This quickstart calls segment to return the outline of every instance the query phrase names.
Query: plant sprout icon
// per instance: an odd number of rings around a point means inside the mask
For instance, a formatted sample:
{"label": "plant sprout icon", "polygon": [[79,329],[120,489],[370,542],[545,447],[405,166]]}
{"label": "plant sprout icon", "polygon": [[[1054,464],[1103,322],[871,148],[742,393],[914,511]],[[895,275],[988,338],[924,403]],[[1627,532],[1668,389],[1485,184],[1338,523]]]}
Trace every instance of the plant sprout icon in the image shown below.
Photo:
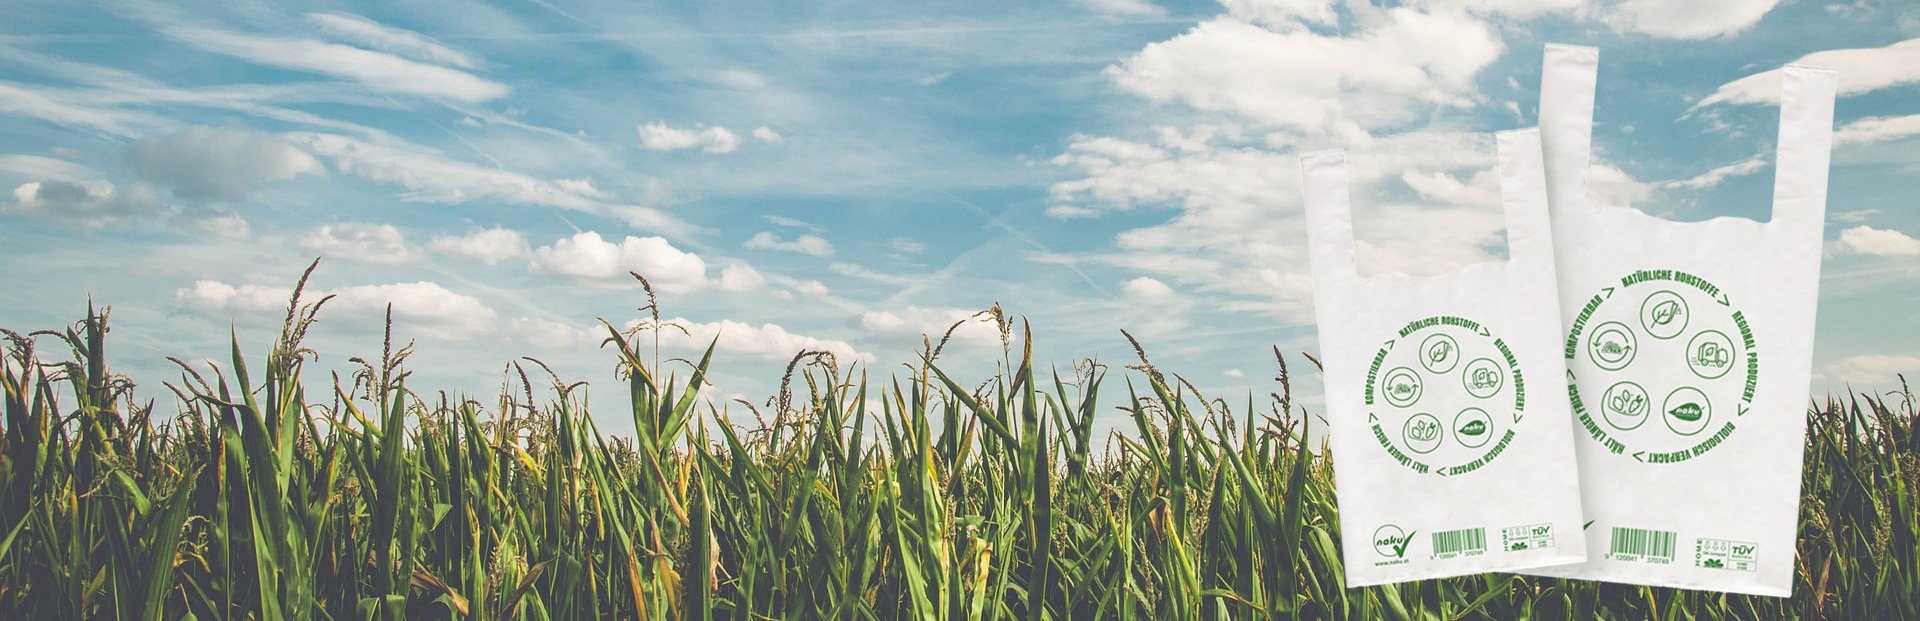
{"label": "plant sprout icon", "polygon": [[1729,351],[1716,342],[1708,341],[1700,344],[1697,348],[1693,362],[1695,365],[1716,368],[1725,368],[1729,363]]}
{"label": "plant sprout icon", "polygon": [[1433,346],[1429,351],[1429,357],[1430,361],[1437,364],[1443,362],[1452,354],[1454,346],[1451,341],[1442,340]]}
{"label": "plant sprout icon", "polygon": [[1653,323],[1656,325],[1664,326],[1674,321],[1678,317],[1680,306],[1679,302],[1672,300],[1668,300],[1662,302],[1654,308],[1651,314]]}

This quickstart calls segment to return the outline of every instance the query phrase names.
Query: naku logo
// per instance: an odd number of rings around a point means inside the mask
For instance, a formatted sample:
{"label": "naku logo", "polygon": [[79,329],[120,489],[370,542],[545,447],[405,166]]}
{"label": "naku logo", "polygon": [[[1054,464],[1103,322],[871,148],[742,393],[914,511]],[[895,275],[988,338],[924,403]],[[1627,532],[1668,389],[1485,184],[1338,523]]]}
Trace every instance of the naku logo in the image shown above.
{"label": "naku logo", "polygon": [[1373,536],[1373,542],[1376,552],[1384,557],[1397,558],[1403,558],[1414,533],[1406,533],[1396,525],[1386,524],[1377,529]]}

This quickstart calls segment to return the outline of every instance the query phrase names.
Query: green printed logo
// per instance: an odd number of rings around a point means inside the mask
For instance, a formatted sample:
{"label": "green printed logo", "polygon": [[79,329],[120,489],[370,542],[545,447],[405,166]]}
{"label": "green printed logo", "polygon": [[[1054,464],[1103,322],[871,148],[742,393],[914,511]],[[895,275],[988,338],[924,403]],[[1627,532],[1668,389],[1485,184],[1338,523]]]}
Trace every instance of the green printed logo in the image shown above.
{"label": "green printed logo", "polygon": [[1401,528],[1392,524],[1385,524],[1377,529],[1373,536],[1374,549],[1380,556],[1396,559],[1403,559],[1407,548],[1411,541],[1413,533],[1403,532]]}
{"label": "green printed logo", "polygon": [[1368,415],[1373,437],[1389,458],[1420,474],[1451,476],[1474,472],[1506,450],[1525,414],[1525,382],[1512,349],[1489,329],[1473,320],[1451,316],[1434,316],[1410,322],[1385,341],[1374,357],[1365,388],[1367,394],[1378,397]]}
{"label": "green printed logo", "polygon": [[[1706,278],[1675,270],[1640,270],[1593,294],[1576,318],[1567,339],[1570,399],[1585,434],[1611,452],[1645,463],[1675,463],[1700,457],[1728,440],[1750,409],[1760,374],[1759,342],[1748,320],[1734,303],[1734,297]],[[1678,365],[1685,365],[1691,374],[1671,375]],[[1645,425],[1651,418],[1660,418],[1662,425]]]}

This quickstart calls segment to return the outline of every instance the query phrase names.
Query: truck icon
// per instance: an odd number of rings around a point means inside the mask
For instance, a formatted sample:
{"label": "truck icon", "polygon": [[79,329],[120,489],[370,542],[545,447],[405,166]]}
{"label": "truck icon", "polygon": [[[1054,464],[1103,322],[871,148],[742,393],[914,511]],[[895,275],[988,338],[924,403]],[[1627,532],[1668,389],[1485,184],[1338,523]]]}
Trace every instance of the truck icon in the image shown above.
{"label": "truck icon", "polygon": [[1716,342],[1710,340],[1699,345],[1696,350],[1692,363],[1696,366],[1715,368],[1725,368],[1729,363],[1730,354],[1727,348]]}
{"label": "truck icon", "polygon": [[1474,368],[1469,381],[1469,388],[1475,390],[1483,390],[1498,389],[1501,379],[1497,369],[1483,368]]}

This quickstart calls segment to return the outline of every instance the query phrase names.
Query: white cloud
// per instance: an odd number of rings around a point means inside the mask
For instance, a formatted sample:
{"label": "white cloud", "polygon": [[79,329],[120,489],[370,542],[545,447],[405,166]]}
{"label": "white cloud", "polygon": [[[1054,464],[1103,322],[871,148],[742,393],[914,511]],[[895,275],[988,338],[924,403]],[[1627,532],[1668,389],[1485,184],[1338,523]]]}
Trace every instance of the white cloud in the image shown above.
{"label": "white cloud", "polygon": [[1627,0],[1603,9],[1603,19],[1618,29],[1674,39],[1705,39],[1736,34],[1756,24],[1778,4],[1780,0]]}
{"label": "white cloud", "polygon": [[[316,301],[325,296],[335,296],[321,311],[321,321],[338,316],[360,327],[383,325],[385,308],[391,303],[396,323],[403,329],[445,339],[463,339],[491,332],[496,326],[497,314],[478,299],[451,291],[435,283],[421,282],[352,286],[328,290],[310,289],[302,295],[305,300]],[[198,280],[190,287],[177,290],[174,299],[176,307],[206,317],[229,320],[264,314],[278,319],[293,291],[288,287],[247,284],[233,285],[213,280]]]}
{"label": "white cloud", "polygon": [[611,194],[597,187],[591,178],[563,178],[554,180],[554,184],[560,188],[578,195],[595,199],[606,200],[611,198]]}
{"label": "white cloud", "polygon": [[1245,377],[1245,373],[1241,370],[1236,368],[1226,370],[1224,373],[1227,377],[1237,378],[1241,378]]}
{"label": "white cloud", "polygon": [[618,218],[637,228],[679,234],[695,228],[664,211],[647,207],[618,204],[576,192],[558,184],[519,173],[452,159],[439,152],[419,145],[376,143],[334,134],[295,132],[282,135],[291,142],[327,159],[341,172],[403,187],[409,190],[399,196],[406,201],[456,204],[479,200],[492,200],[515,204],[553,207]]}
{"label": "white cloud", "polygon": [[439,253],[476,260],[492,265],[502,260],[523,257],[532,254],[525,236],[518,231],[499,227],[488,229],[476,230],[464,235],[452,236],[443,235],[434,237],[429,244],[429,249]]}
{"label": "white cloud", "polygon": [[1406,123],[1434,106],[1467,107],[1478,99],[1472,79],[1504,50],[1490,25],[1459,12],[1427,12],[1403,7],[1380,11],[1375,19],[1356,20],[1354,36],[1324,35],[1305,29],[1277,31],[1230,17],[1213,18],[1170,40],[1151,44],[1106,72],[1119,87],[1159,103],[1176,101],[1203,111],[1229,113],[1267,125],[1307,134],[1354,138],[1368,128]]}
{"label": "white cloud", "polygon": [[324,169],[314,157],[279,137],[244,128],[194,126],[167,135],[144,138],[128,147],[126,157],[129,167],[144,178],[171,189],[176,197],[196,201],[240,201],[251,195],[260,181],[288,180],[303,174],[324,174]]}
{"label": "white cloud", "polygon": [[779,143],[784,141],[783,136],[769,127],[762,126],[752,130],[751,135],[755,138],[767,142]]}
{"label": "white cloud", "polygon": [[767,278],[749,265],[741,262],[734,262],[722,269],[720,277],[713,285],[722,291],[739,292],[756,290],[764,286],[767,282]]}
{"label": "white cloud", "polygon": [[305,16],[311,22],[334,36],[368,48],[390,52],[425,62],[473,69],[478,64],[469,56],[417,32],[385,25],[357,15],[342,13],[310,13]]}
{"label": "white cloud", "polygon": [[405,234],[391,224],[353,223],[326,224],[313,230],[299,239],[297,243],[302,248],[320,253],[324,256],[344,261],[383,264],[394,264],[412,261],[418,257],[417,251],[406,244]]}
{"label": "white cloud", "polygon": [[90,167],[60,159],[33,155],[0,155],[0,171],[24,178],[72,182],[101,178],[100,172]]}
{"label": "white cloud", "polygon": [[[872,354],[861,351],[846,341],[822,338],[794,333],[779,325],[766,322],[758,325],[732,320],[724,320],[713,322],[696,322],[681,318],[672,318],[665,323],[677,324],[686,329],[687,333],[671,328],[660,330],[662,346],[683,352],[701,352],[717,338],[716,350],[723,353],[752,356],[768,361],[784,362],[803,350],[832,352],[842,366],[855,362],[871,363],[875,358]],[[630,321],[629,326],[640,324]]]}
{"label": "white cloud", "polygon": [[1174,292],[1167,284],[1153,278],[1142,276],[1123,282],[1122,290],[1130,297],[1141,299],[1157,299],[1171,296]]}
{"label": "white cloud", "polygon": [[771,231],[764,231],[757,234],[744,243],[746,248],[766,249],[797,253],[820,257],[832,257],[835,253],[835,248],[828,240],[811,234],[804,234],[790,241],[784,240]]}
{"label": "white cloud", "polygon": [[812,297],[823,297],[829,295],[829,288],[823,283],[817,280],[804,280],[793,283],[791,286],[795,292]]}
{"label": "white cloud", "polygon": [[554,351],[573,351],[597,346],[606,335],[602,326],[595,324],[590,327],[577,327],[566,323],[539,318],[519,317],[508,322],[505,332],[526,343]]}
{"label": "white cloud", "polygon": [[699,125],[684,129],[674,128],[662,122],[655,122],[639,126],[638,130],[642,146],[650,150],[659,151],[670,151],[699,148],[708,153],[728,153],[737,149],[741,143],[741,137],[724,127]]}
{"label": "white cloud", "polygon": [[[1892,388],[1898,385],[1900,374],[1904,374],[1910,383],[1920,379],[1920,357],[1891,355],[1861,355],[1840,360],[1826,365],[1819,370],[1818,377],[1834,383],[1848,385],[1857,390],[1867,390]],[[1842,389],[1844,386],[1831,386],[1832,389]]]}
{"label": "white cloud", "polygon": [[[1800,57],[1793,64],[1833,68],[1839,72],[1837,91],[1840,96],[1853,95],[1903,85],[1920,83],[1920,37],[1878,48],[1858,48],[1820,51]],[[1696,105],[1695,109],[1715,104],[1769,104],[1778,102],[1781,85],[1779,68],[1741,78],[1723,85]]]}
{"label": "white cloud", "polygon": [[1304,29],[1305,24],[1332,26],[1338,24],[1338,17],[1334,9],[1334,2],[1330,0],[1220,0],[1220,4],[1225,8],[1228,14],[1241,20],[1279,30],[1289,30]]}
{"label": "white cloud", "polygon": [[1857,254],[1900,257],[1907,256],[1920,256],[1920,239],[1916,239],[1900,231],[1888,229],[1878,229],[1863,225],[1842,230],[1837,243],[1841,249]]}
{"label": "white cloud", "polygon": [[[998,330],[989,317],[974,317],[980,311],[955,308],[934,308],[914,306],[906,306],[885,310],[871,310],[863,312],[857,319],[857,326],[867,334],[878,337],[912,337],[917,345],[921,336],[926,336],[937,342],[952,328],[954,341],[981,345],[1001,343]],[[957,328],[952,327],[957,323],[962,324]]]}
{"label": "white cloud", "polygon": [[1078,0],[1079,4],[1094,12],[1104,15],[1116,17],[1155,18],[1161,18],[1167,15],[1166,9],[1153,3],[1149,0]]}
{"label": "white cloud", "polygon": [[588,280],[609,280],[637,286],[628,275],[628,271],[639,272],[657,290],[673,293],[693,291],[706,285],[706,263],[697,255],[679,250],[664,238],[628,236],[616,243],[604,240],[598,232],[586,231],[534,250],[530,266],[537,272],[557,274]]}
{"label": "white cloud", "polygon": [[1845,124],[1835,130],[1833,137],[1835,145],[1839,146],[1887,141],[1920,135],[1920,114],[1913,115],[1863,118]]}
{"label": "white cloud", "polygon": [[50,180],[22,184],[13,190],[14,203],[0,206],[0,212],[19,214],[60,221],[88,228],[97,228],[119,219],[157,213],[162,206],[154,192],[143,185],[121,187],[104,180],[86,180],[74,182]]}
{"label": "white cloud", "polygon": [[98,106],[86,101],[86,97],[80,91],[15,84],[0,82],[0,113],[37,119],[65,127],[81,127],[119,137],[132,137],[138,134],[137,127],[160,125],[162,120],[148,114]]}
{"label": "white cloud", "polygon": [[1660,184],[1661,187],[1671,189],[1703,189],[1713,187],[1730,178],[1748,175],[1765,168],[1769,163],[1768,157],[1762,154],[1731,164],[1715,168],[1689,179],[1672,181]]}
{"label": "white cloud", "polygon": [[797,228],[802,228],[817,232],[824,231],[823,228],[805,221],[789,217],[769,214],[762,216],[764,220],[776,225]]}
{"label": "white cloud", "polygon": [[888,247],[898,252],[909,254],[917,254],[924,251],[926,248],[925,244],[908,238],[893,238],[888,243]]}
{"label": "white cloud", "polygon": [[477,103],[508,96],[512,88],[459,70],[411,60],[392,54],[311,39],[276,38],[236,33],[206,28],[181,26],[165,29],[168,35],[206,51],[232,56],[258,64],[321,74],[353,81],[382,92],[445,98],[467,103]]}

